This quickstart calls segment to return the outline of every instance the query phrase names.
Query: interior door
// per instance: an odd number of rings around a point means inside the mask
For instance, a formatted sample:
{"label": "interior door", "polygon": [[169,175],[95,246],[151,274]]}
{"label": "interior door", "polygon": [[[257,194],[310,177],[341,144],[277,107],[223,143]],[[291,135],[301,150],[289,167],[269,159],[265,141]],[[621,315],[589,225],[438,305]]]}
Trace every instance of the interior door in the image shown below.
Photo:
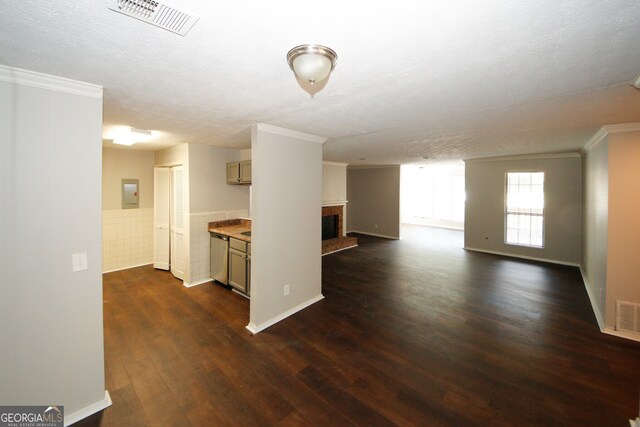
{"label": "interior door", "polygon": [[170,214],[170,172],[169,168],[154,168],[154,268],[166,270],[170,270],[170,234],[169,230]]}
{"label": "interior door", "polygon": [[184,256],[185,241],[184,232],[184,181],[183,166],[170,167],[170,187],[171,191],[170,204],[169,226],[170,238],[170,271],[178,279],[184,280],[185,261]]}

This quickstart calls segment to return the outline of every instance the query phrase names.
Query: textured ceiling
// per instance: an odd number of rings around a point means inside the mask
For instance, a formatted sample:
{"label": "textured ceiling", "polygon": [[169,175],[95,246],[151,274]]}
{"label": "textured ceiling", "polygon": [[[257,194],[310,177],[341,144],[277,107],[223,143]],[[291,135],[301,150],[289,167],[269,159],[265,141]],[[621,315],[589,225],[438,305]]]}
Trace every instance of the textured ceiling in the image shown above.
{"label": "textured ceiling", "polygon": [[[148,149],[184,142],[243,148],[250,147],[250,123],[262,122],[328,137],[324,150],[325,159],[360,164],[386,164],[461,159],[499,155],[578,150],[601,125],[640,121],[640,91],[629,85],[640,72],[640,0],[627,0],[447,1],[341,2],[259,1],[217,2],[190,0],[173,0],[172,4],[200,16],[199,21],[185,38],[107,9],[105,1],[68,0],[44,1],[4,0],[0,9],[0,63],[102,85],[105,90],[104,118],[106,138],[113,126],[126,125],[163,132],[157,143]],[[311,98],[298,84],[284,59],[288,49],[303,43],[326,44],[339,54],[338,64],[323,90]]]}

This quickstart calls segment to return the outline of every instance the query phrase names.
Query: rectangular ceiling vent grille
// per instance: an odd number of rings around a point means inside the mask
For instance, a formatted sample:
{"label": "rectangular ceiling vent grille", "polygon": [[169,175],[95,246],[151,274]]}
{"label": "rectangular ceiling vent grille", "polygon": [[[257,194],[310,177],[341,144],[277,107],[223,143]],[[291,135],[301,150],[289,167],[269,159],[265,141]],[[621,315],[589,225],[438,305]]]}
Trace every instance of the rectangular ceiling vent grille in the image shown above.
{"label": "rectangular ceiling vent grille", "polygon": [[112,10],[138,19],[151,24],[183,36],[187,34],[194,24],[198,21],[199,17],[179,9],[163,1],[147,0],[108,0],[108,7]]}
{"label": "rectangular ceiling vent grille", "polygon": [[617,301],[616,322],[616,330],[623,332],[628,332],[638,334],[640,334],[640,304],[631,303],[622,301]]}

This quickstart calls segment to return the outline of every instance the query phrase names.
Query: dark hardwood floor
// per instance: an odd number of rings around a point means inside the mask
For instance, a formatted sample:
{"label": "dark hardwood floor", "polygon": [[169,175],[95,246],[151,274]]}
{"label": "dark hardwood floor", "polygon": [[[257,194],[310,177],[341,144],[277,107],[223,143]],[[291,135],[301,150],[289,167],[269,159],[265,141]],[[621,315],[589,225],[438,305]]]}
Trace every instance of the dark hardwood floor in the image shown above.
{"label": "dark hardwood floor", "polygon": [[463,251],[461,232],[423,227],[406,227],[403,240],[395,241],[358,235],[359,247],[323,257],[323,292],[326,299],[254,336],[247,331],[249,300],[211,283],[188,289],[168,273],[144,267],[104,275],[104,304],[106,383],[114,406],[77,424],[81,426],[156,425],[160,426],[267,425],[320,426],[324,425],[519,426],[628,426],[628,419],[639,416],[640,344],[600,333],[578,269]]}

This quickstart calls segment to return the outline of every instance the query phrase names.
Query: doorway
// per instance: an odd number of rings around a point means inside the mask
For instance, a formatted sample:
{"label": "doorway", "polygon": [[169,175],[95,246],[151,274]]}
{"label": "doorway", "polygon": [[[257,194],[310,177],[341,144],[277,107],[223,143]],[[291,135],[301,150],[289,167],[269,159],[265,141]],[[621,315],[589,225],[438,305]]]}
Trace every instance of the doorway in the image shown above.
{"label": "doorway", "polygon": [[401,169],[401,223],[464,230],[465,200],[465,171],[464,161],[457,162],[439,163],[424,165],[404,165]]}

